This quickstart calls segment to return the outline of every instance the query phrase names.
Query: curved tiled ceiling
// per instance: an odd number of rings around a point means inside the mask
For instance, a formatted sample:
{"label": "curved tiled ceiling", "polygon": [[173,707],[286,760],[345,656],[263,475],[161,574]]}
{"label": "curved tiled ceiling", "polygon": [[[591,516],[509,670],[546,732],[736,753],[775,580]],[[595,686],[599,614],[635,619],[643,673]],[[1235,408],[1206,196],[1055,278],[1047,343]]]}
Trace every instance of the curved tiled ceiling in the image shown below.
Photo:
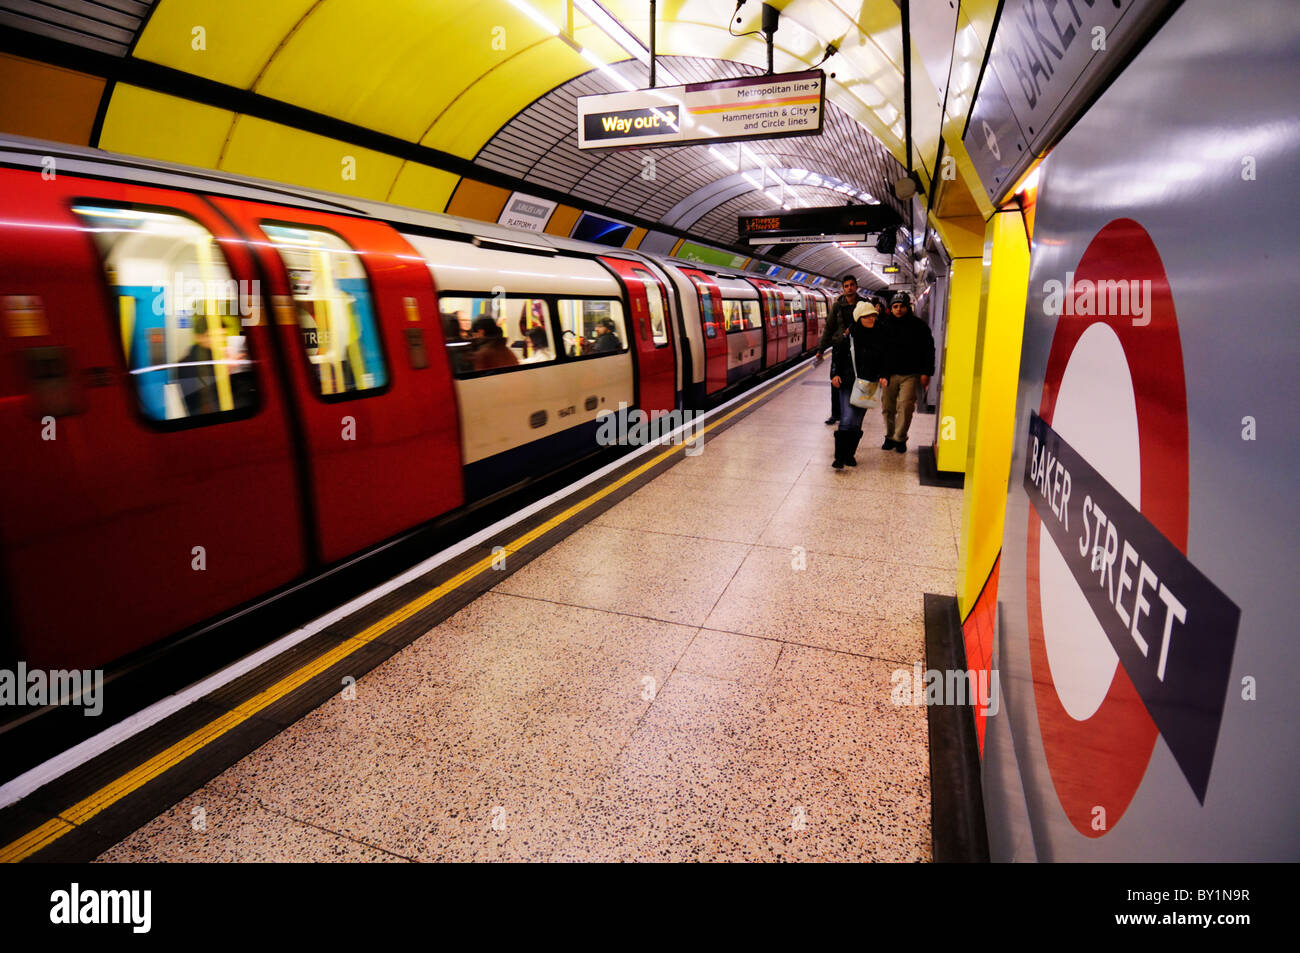
{"label": "curved tiled ceiling", "polygon": [[[646,85],[641,59],[650,41],[648,0],[162,0],[0,0],[0,20],[126,63],[126,71],[110,86],[98,140],[105,148],[441,210],[455,189],[454,161],[502,170],[511,164],[497,147],[527,125],[526,116],[574,94],[617,90],[611,78],[625,73],[637,87]],[[771,0],[782,13],[773,55],[776,72],[807,69],[820,62],[829,42],[839,50],[827,63],[827,132],[822,136],[750,144],[771,168],[813,171],[888,200],[891,163],[909,164],[903,113],[911,105],[912,161],[923,184],[928,184],[941,137],[961,157],[960,134],[995,18],[996,0],[911,0],[911,97],[904,104],[903,31],[899,5],[891,0]],[[530,182],[570,182],[574,194],[652,220],[697,191],[692,230],[726,243],[737,211],[769,206],[760,189],[736,195],[724,181],[735,172],[700,149],[656,150],[657,180],[641,187],[639,159],[626,154],[588,159],[566,150],[552,133],[523,176]],[[766,49],[756,34],[762,3],[748,0],[734,19],[732,0],[659,0],[656,45],[684,80],[756,73],[766,67]],[[360,139],[267,112],[267,104],[281,104],[411,146],[435,151],[428,160],[383,147],[358,148]],[[786,187],[799,203],[821,202],[840,194],[803,182]],[[364,175],[340,181],[339,155],[355,154]],[[781,248],[786,260],[812,260],[806,250]],[[197,78],[197,84],[174,83],[170,70]],[[621,38],[595,22],[612,15]],[[572,131],[573,113],[562,124]]]}
{"label": "curved tiled ceiling", "polygon": [[[730,202],[735,211],[761,211],[780,206],[782,201],[805,206],[843,204],[851,197],[830,187],[788,184],[779,170],[811,171],[877,197],[905,215],[904,207],[892,194],[892,182],[905,173],[879,142],[832,104],[828,104],[824,132],[818,136],[747,142],[744,153],[734,144],[653,149],[579,151],[576,136],[577,97],[611,91],[612,83],[595,69],[548,92],[508,121],[475,157],[476,163],[633,215],[681,228],[681,214],[669,214],[692,193],[707,191],[718,180],[739,179],[747,193],[740,202]],[[722,60],[666,56],[659,59],[680,81],[689,83],[762,74],[756,67]],[[700,237],[734,246],[739,238],[735,216],[725,219],[711,212],[688,223]],[[611,67],[633,83],[644,81],[643,68],[634,59]],[[741,173],[768,185],[767,191],[756,189]],[[720,195],[711,207],[720,209],[723,199]],[[737,159],[747,165],[738,171]]]}

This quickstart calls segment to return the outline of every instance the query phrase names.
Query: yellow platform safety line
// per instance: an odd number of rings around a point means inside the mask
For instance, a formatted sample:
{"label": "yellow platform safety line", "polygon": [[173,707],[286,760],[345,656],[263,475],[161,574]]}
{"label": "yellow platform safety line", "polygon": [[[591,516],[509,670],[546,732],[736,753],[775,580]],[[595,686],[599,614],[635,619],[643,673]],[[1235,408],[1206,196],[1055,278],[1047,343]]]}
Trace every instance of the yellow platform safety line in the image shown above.
{"label": "yellow platform safety line", "polygon": [[[244,722],[384,634],[491,568],[499,556],[490,553],[449,579],[406,604],[259,693],[63,811],[57,816],[0,849],[0,862],[16,863],[40,850],[184,760],[236,726]],[[681,450],[685,443],[669,447],[633,470],[504,546],[507,553],[516,553]],[[806,373],[810,367],[802,368],[702,429],[696,440]]]}

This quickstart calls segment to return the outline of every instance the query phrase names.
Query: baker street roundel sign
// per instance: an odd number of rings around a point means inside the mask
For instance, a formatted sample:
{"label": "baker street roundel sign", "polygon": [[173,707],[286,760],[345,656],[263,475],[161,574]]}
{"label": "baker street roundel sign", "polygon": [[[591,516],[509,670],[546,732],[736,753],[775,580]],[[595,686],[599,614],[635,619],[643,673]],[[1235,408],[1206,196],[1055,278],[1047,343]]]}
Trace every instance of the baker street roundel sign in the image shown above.
{"label": "baker street roundel sign", "polygon": [[1122,817],[1143,779],[1158,737],[1164,739],[1197,798],[1204,801],[1225,699],[1240,610],[1187,560],[1189,482],[1187,395],[1178,323],[1168,279],[1150,235],[1133,219],[1115,219],[1100,230],[1086,249],[1075,271],[1048,282],[1043,311],[1059,316],[1048,359],[1039,410],[1030,415],[1023,486],[1031,501],[1026,552],[1028,629],[1035,698],[1044,751],[1058,799],[1074,827],[1085,836],[1102,837]]}

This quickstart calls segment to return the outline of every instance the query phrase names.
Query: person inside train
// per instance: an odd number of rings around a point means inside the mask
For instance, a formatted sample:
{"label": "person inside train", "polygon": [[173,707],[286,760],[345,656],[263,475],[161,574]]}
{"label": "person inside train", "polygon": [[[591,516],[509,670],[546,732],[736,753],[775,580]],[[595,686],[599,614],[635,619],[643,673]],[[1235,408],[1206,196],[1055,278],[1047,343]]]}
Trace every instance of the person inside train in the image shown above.
{"label": "person inside train", "polygon": [[475,319],[471,326],[471,340],[474,347],[473,358],[473,366],[476,371],[512,366],[520,362],[508,345],[501,329],[492,317],[484,315]]}
{"label": "person inside train", "polygon": [[243,340],[226,336],[219,317],[211,319],[199,310],[193,317],[194,343],[181,359],[175,373],[185,405],[187,417],[221,412],[220,391],[214,350],[219,346],[229,382],[232,410],[248,406],[253,400],[253,379],[242,349]]}
{"label": "person inside train", "polygon": [[[842,295],[836,299],[821,334],[814,363],[819,364],[823,361],[827,352],[854,322],[854,309],[861,299],[858,296],[858,285],[855,274],[845,275],[842,281]],[[831,399],[832,413],[824,422],[828,425],[839,423],[841,416],[841,403],[838,388],[832,383]],[[830,377],[834,378],[835,370],[832,362]]]}
{"label": "person inside train", "polygon": [[890,371],[882,403],[886,434],[882,449],[905,453],[907,449],[907,438],[918,395],[924,392],[934,371],[935,347],[932,333],[928,325],[912,312],[910,296],[905,292],[897,292],[891,300],[890,315],[884,325],[889,344],[888,366]]}
{"label": "person inside train", "polygon": [[528,361],[536,363],[554,360],[554,354],[550,347],[549,337],[545,329],[541,327],[533,327],[528,329],[527,334],[529,345],[529,352]]}
{"label": "person inside train", "polygon": [[444,330],[444,341],[451,361],[453,373],[458,376],[474,369],[471,356],[471,342],[467,341],[463,334],[460,317],[457,313],[442,312],[441,316]]}
{"label": "person inside train", "polygon": [[622,350],[623,345],[616,331],[616,327],[612,319],[607,316],[599,320],[595,327],[595,341],[592,349],[593,353],[608,353]]}
{"label": "person inside train", "polygon": [[852,404],[856,380],[867,382],[868,394],[877,394],[889,383],[886,363],[888,356],[888,342],[883,328],[877,326],[878,310],[868,301],[861,299],[854,308],[854,323],[833,347],[832,370],[832,385],[840,395],[841,409],[839,424],[835,432],[835,454],[832,466],[836,469],[857,465],[855,454],[863,433],[862,424],[867,408]]}

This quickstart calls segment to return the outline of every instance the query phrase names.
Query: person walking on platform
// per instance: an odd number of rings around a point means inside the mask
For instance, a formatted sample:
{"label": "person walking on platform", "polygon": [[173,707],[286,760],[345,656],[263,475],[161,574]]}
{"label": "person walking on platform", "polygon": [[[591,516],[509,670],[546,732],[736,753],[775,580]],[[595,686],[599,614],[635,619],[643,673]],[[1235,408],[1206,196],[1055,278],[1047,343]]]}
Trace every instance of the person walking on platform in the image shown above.
{"label": "person walking on platform", "polygon": [[[867,408],[853,402],[871,396],[865,391],[885,388],[888,383],[886,367],[887,343],[884,329],[877,326],[878,314],[876,307],[868,301],[859,301],[854,310],[855,322],[833,348],[832,383],[840,396],[841,408],[838,427],[835,432],[835,455],[832,465],[835,469],[857,465],[855,454],[863,433],[862,424]],[[863,382],[867,387],[855,387],[857,381]]]}
{"label": "person walking on platform", "polygon": [[934,370],[935,350],[933,336],[928,325],[913,313],[909,294],[900,291],[893,296],[890,307],[891,315],[885,322],[888,350],[887,362],[889,373],[882,404],[885,427],[885,439],[881,449],[905,453],[907,437],[918,396],[928,385]]}
{"label": "person walking on platform", "polygon": [[[820,364],[825,357],[826,351],[836,344],[840,336],[854,324],[853,312],[856,306],[861,300],[858,295],[858,285],[855,275],[846,275],[842,281],[842,295],[837,298],[833,305],[818,343],[815,364]],[[831,415],[825,420],[825,424],[829,425],[838,423],[841,417],[841,408],[839,390],[832,382],[831,401]],[[832,362],[831,377],[835,377],[835,370]]]}

